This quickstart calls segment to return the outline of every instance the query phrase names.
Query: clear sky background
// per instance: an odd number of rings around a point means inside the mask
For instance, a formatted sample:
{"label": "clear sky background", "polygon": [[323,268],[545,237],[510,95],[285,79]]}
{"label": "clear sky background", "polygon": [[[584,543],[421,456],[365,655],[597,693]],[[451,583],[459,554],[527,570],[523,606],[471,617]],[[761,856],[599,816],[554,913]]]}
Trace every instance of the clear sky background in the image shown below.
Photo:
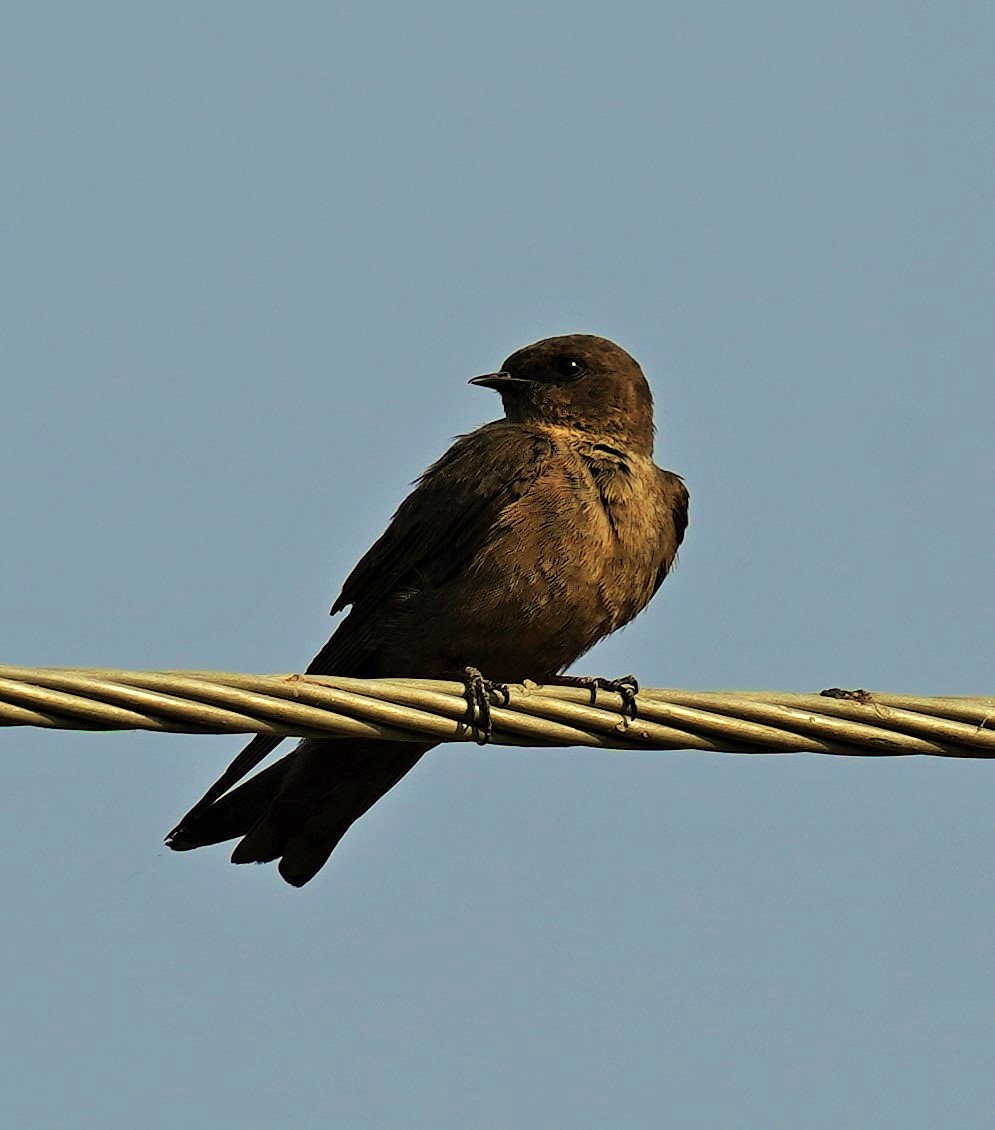
{"label": "clear sky background", "polygon": [[[499,414],[498,398],[464,383],[535,338],[576,330],[612,336],[642,361],[658,400],[658,462],[686,476],[693,521],[678,567],[647,614],[583,660],[580,671],[637,674],[646,685],[812,691],[836,684],[921,693],[993,693],[995,246],[995,9],[989,3],[440,3],[38,3],[8,6],[0,39],[3,351],[0,660],[17,664],[299,670],[330,633],[327,607],[416,475],[457,435]],[[293,891],[269,868],[232,868],[224,848],[175,856],[161,837],[239,749],[237,738],[1,732],[4,924],[0,1012],[0,1117],[16,1128],[578,1128],[674,1126],[718,1130],[986,1127],[995,1125],[995,765],[969,761],[439,748],[352,831],[311,886]]]}

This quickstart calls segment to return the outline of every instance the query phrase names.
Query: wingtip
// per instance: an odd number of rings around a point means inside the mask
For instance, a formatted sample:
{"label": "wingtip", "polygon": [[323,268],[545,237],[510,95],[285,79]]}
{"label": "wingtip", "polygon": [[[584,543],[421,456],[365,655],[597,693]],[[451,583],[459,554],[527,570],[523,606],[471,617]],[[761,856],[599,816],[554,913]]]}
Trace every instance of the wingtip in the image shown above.
{"label": "wingtip", "polygon": [[164,838],[164,844],[172,850],[177,851],[184,851],[191,850],[201,845],[190,836],[182,824],[172,829]]}

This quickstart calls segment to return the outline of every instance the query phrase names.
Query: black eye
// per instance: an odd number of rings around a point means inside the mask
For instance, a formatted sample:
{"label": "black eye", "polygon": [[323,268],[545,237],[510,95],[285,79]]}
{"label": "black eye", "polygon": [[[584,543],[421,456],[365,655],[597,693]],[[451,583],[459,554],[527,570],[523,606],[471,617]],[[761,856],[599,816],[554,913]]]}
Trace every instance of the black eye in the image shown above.
{"label": "black eye", "polygon": [[554,367],[557,373],[565,379],[570,380],[576,379],[584,375],[586,368],[583,363],[574,358],[568,357],[560,357],[554,363]]}

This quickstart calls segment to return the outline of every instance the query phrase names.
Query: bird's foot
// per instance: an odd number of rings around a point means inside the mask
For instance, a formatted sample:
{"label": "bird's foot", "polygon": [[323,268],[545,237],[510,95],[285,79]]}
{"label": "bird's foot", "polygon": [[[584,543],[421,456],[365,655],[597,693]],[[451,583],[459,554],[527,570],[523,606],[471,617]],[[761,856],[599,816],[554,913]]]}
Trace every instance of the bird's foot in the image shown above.
{"label": "bird's foot", "polygon": [[638,713],[637,696],[639,692],[639,685],[634,675],[629,674],[616,679],[608,679],[603,677],[558,675],[546,680],[547,685],[585,688],[591,692],[591,705],[596,705],[598,689],[619,694],[622,699],[622,714],[635,721]]}
{"label": "bird's foot", "polygon": [[491,739],[493,730],[491,713],[492,695],[498,700],[493,704],[510,705],[510,693],[507,684],[486,679],[477,668],[467,666],[464,673],[465,695],[468,706],[469,722],[474,732],[476,742],[480,745],[487,744]]}

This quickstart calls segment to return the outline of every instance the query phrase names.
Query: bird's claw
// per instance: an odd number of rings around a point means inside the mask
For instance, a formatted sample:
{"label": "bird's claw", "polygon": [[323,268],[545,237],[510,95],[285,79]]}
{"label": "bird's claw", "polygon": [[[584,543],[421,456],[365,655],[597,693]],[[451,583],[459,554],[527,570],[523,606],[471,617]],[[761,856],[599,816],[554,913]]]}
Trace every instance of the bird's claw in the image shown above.
{"label": "bird's claw", "polygon": [[638,714],[638,707],[637,698],[639,691],[639,684],[634,675],[629,674],[614,680],[601,680],[596,689],[603,689],[619,694],[622,700],[622,713],[634,721]]}
{"label": "bird's claw", "polygon": [[616,693],[622,698],[622,715],[634,721],[637,717],[638,711],[637,696],[639,692],[639,684],[634,675],[629,674],[616,679],[610,679],[598,676],[573,676],[561,675],[550,681],[553,685],[579,687],[589,690],[591,695],[591,706],[596,705],[598,689]]}
{"label": "bird's claw", "polygon": [[485,678],[477,668],[467,666],[464,673],[465,695],[468,706],[469,722],[473,730],[477,744],[484,745],[490,741],[493,733],[491,710],[491,695],[500,696],[500,704],[506,706],[510,704],[510,693],[507,684],[492,681]]}

